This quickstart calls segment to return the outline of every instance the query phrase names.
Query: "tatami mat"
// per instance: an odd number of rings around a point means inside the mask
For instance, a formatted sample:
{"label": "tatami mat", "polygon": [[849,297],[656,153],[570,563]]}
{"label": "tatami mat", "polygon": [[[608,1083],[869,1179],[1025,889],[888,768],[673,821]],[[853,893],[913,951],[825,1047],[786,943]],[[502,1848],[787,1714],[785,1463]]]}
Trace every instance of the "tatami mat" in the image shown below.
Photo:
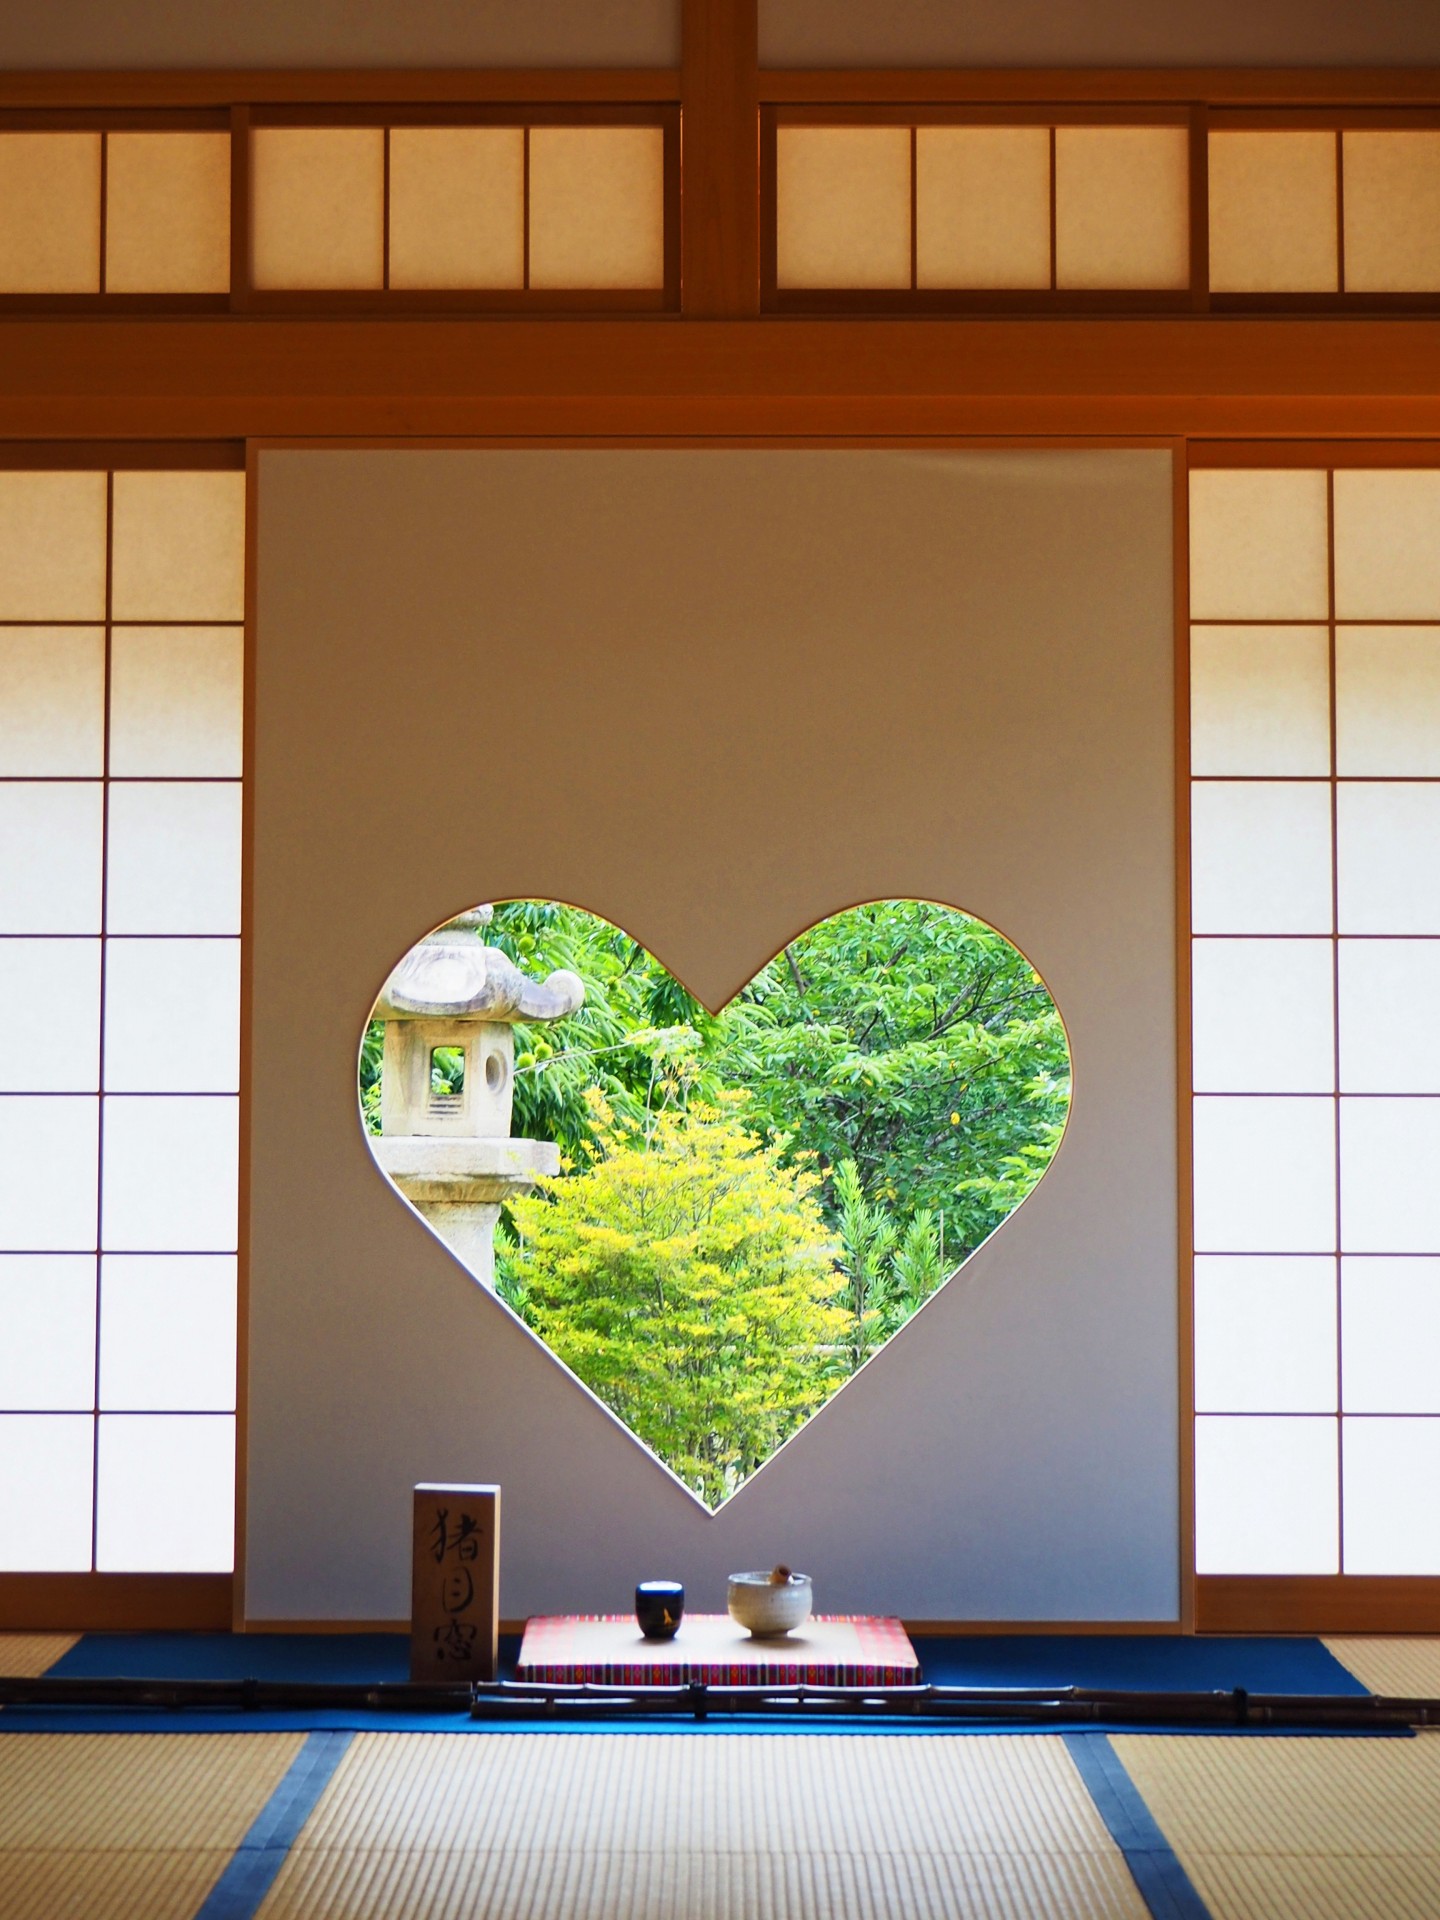
{"label": "tatami mat", "polygon": [[48,1669],[77,1643],[79,1636],[74,1634],[22,1633],[0,1633],[0,1676],[21,1677],[37,1677],[46,1673]]}
{"label": "tatami mat", "polygon": [[202,1847],[233,1849],[241,1840],[300,1750],[303,1734],[250,1735],[88,1735],[14,1734],[0,1742],[0,1848],[147,1849]]}
{"label": "tatami mat", "polygon": [[1007,1856],[899,1856],[759,1855],[634,1854],[567,1850],[553,1855],[482,1852],[322,1855],[298,1865],[292,1855],[259,1919],[302,1914],[315,1920],[536,1920],[783,1920],[1012,1920],[1145,1920],[1146,1911],[1121,1861]]}
{"label": "tatami mat", "polygon": [[1326,1637],[1326,1648],[1373,1693],[1396,1698],[1440,1698],[1440,1637]]}
{"label": "tatami mat", "polygon": [[483,1914],[490,1920],[545,1914],[548,1920],[741,1920],[741,1916],[951,1916],[957,1912],[1019,1920],[1143,1920],[1146,1908],[1059,1738],[943,1741],[911,1737],[727,1735],[696,1742],[642,1735],[479,1736],[462,1742],[378,1733],[358,1736],[287,1860],[261,1912],[265,1920],[402,1920]]}
{"label": "tatami mat", "polygon": [[1386,1920],[1436,1920],[1440,1901],[1440,1741],[1422,1737],[1413,1740],[1259,1739],[1127,1735],[1111,1737],[1114,1748],[1215,1920],[1345,1920],[1384,1915]]}
{"label": "tatami mat", "polygon": [[0,1740],[0,1912],[6,1920],[101,1920],[189,1920],[283,1777],[303,1742],[304,1735],[57,1735],[24,1733]]}
{"label": "tatami mat", "polygon": [[0,1851],[0,1913],[8,1920],[192,1920],[230,1858],[224,1849],[178,1851],[80,1852],[65,1850]]}

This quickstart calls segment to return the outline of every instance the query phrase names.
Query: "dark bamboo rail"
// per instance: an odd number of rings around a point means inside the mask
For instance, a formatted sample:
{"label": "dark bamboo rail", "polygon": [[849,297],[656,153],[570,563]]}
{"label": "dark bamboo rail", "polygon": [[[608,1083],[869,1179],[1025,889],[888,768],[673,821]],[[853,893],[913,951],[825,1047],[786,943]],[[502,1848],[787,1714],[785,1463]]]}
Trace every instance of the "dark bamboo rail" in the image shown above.
{"label": "dark bamboo rail", "polygon": [[670,1687],[614,1687],[513,1682],[471,1685],[437,1685],[402,1682],[359,1683],[46,1676],[37,1678],[0,1678],[0,1707],[180,1711],[362,1711],[377,1714],[463,1714],[479,1722],[603,1721],[636,1717],[743,1718],[760,1716],[799,1722],[845,1719],[874,1723],[1114,1724],[1260,1731],[1270,1729],[1396,1733],[1440,1724],[1440,1699],[1333,1695],[1257,1694],[1243,1689],[1163,1692],[1077,1688],[975,1688],[923,1685],[895,1688],[720,1686],[699,1683]]}

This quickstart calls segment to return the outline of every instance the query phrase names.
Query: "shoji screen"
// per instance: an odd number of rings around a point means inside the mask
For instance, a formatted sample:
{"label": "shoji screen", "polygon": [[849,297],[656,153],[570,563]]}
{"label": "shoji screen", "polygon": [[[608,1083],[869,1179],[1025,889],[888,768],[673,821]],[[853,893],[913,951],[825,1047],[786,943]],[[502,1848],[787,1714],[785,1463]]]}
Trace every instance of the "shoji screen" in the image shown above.
{"label": "shoji screen", "polygon": [[1440,920],[1440,469],[1278,466],[1191,473],[1195,1320],[1197,1571],[1200,1575],[1440,1575]]}
{"label": "shoji screen", "polygon": [[235,1397],[244,474],[233,470],[20,471],[0,471],[0,993],[7,1017],[0,1055],[0,1572],[224,1572],[232,1566]]}
{"label": "shoji screen", "polygon": [[1190,131],[1183,111],[1126,124],[1106,109],[1092,125],[1082,115],[1016,109],[1013,120],[937,118],[918,124],[902,109],[866,124],[841,115],[828,125],[824,108],[767,110],[763,149],[774,227],[763,272],[767,305],[801,305],[824,293],[910,304],[1018,306],[1076,297],[1089,304],[1114,296],[1121,305],[1187,304],[1191,277]]}

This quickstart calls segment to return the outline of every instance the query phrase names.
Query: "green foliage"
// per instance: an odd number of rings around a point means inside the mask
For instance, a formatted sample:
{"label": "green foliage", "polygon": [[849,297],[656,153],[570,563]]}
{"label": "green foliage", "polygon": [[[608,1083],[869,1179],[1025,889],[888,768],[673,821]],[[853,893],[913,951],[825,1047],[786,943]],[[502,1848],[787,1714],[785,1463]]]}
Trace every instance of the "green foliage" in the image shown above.
{"label": "green foliage", "polygon": [[[1044,1170],[1060,1138],[1069,1096],[1068,1046],[1052,999],[1023,956],[992,929],[953,910],[922,902],[883,902],[854,909],[812,928],[769,965],[747,991],[749,1016],[736,1031],[734,1068],[762,1111],[829,1170],[853,1159],[863,1191],[896,1214],[900,1234],[922,1208],[936,1216],[952,1268],[992,1232]],[[1018,1167],[1000,1174],[1011,1156],[1031,1171],[1027,1186]]]}
{"label": "green foliage", "polygon": [[586,986],[583,1008],[553,1028],[516,1028],[514,1131],[517,1136],[553,1140],[578,1164],[591,1159],[599,1144],[588,1093],[598,1089],[615,1120],[626,1127],[644,1126],[647,1117],[696,1095],[712,1099],[723,1090],[722,1078],[700,1068],[720,1026],[643,948],[610,924],[581,910],[544,902],[522,901],[498,904],[484,937],[528,972],[541,977],[560,967],[575,972]]}
{"label": "green foliage", "polygon": [[458,1095],[463,1092],[465,1077],[465,1052],[463,1048],[441,1047],[433,1050],[431,1058],[431,1092],[438,1095]]}
{"label": "green foliage", "polygon": [[832,1181],[841,1245],[841,1267],[846,1281],[839,1301],[848,1316],[844,1344],[849,1370],[854,1371],[916,1311],[945,1278],[936,1217],[929,1208],[920,1208],[904,1224],[881,1202],[866,1198],[854,1160],[845,1160],[835,1170]]}
{"label": "green foliage", "polygon": [[848,1321],[845,1338],[850,1370],[858,1370],[881,1337],[881,1303],[886,1291],[887,1271],[896,1240],[896,1224],[882,1205],[866,1199],[854,1160],[846,1160],[834,1171],[833,1190],[843,1251],[843,1270],[847,1279],[841,1299]]}
{"label": "green foliage", "polygon": [[[590,1387],[708,1501],[724,1497],[892,1334],[1036,1185],[1058,1146],[1069,1101],[1069,1053],[1061,1021],[1047,990],[1021,954],[993,930],[957,911],[921,901],[881,901],[834,916],[790,942],[719,1016],[710,1014],[626,933],[586,912],[552,902],[501,902],[482,936],[537,978],[563,966],[585,982],[584,1007],[555,1026],[516,1027],[514,1134],[560,1142],[566,1172],[508,1211],[496,1244],[499,1291]],[[361,1052],[361,1097],[368,1127],[378,1133],[382,1027],[372,1023]],[[431,1067],[436,1092],[458,1091],[451,1062],[439,1049]]]}
{"label": "green foliage", "polygon": [[384,1022],[372,1019],[367,1025],[362,1042],[359,1066],[359,1088],[362,1117],[368,1134],[377,1135],[381,1132],[380,1110],[382,1087],[382,1064],[384,1033]]}
{"label": "green foliage", "polygon": [[695,1099],[713,1103],[728,1086],[749,1091],[751,1121],[770,1140],[785,1136],[821,1168],[825,1217],[840,1226],[832,1170],[853,1159],[864,1192],[891,1211],[901,1238],[917,1211],[931,1213],[951,1270],[1002,1221],[1039,1179],[1059,1142],[1069,1101],[1069,1051],[1055,1003],[1023,955],[992,929],[953,909],[924,902],[892,901],[858,907],[823,922],[789,944],[719,1017],[710,1015],[642,948],[616,929],[581,910],[546,903],[514,902],[499,905],[486,937],[533,973],[568,966],[586,983],[586,1007],[544,1035],[517,1030],[516,1133],[557,1140],[578,1162],[594,1149],[585,1091],[598,1085],[618,1119],[637,1126],[651,1113]]}
{"label": "green foliage", "polygon": [[496,1253],[499,1290],[554,1351],[710,1505],[721,1501],[827,1397],[833,1383],[825,1360],[843,1335],[846,1313],[830,1303],[839,1283],[816,1195],[819,1176],[744,1124],[745,1096],[726,1094],[716,1106],[669,1107],[639,1136],[621,1126],[602,1095],[587,1098],[593,1147],[587,1164],[543,1183],[543,1191],[512,1206],[518,1242],[505,1237]]}
{"label": "green foliage", "polygon": [[946,1276],[937,1220],[929,1208],[919,1208],[905,1226],[894,1256],[886,1305],[888,1319],[887,1336],[905,1322],[943,1281]]}

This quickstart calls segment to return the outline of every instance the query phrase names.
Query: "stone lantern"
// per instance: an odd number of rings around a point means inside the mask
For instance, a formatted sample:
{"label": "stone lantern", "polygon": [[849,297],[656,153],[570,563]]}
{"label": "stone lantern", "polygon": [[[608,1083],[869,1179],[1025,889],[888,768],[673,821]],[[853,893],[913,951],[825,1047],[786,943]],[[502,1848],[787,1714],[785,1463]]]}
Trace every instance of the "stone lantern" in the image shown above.
{"label": "stone lantern", "polygon": [[[480,935],[493,910],[481,906],[455,918],[412,949],[391,974],[376,1004],[374,1016],[385,1023],[380,1136],[369,1142],[381,1167],[481,1283],[494,1288],[494,1229],[503,1203],[531,1190],[537,1177],[559,1172],[559,1149],[556,1143],[509,1137],[513,1102],[514,1022],[555,1022],[583,1005],[584,984],[570,971],[554,971],[543,984],[529,978],[500,950],[484,945]],[[463,1057],[463,1073],[452,1076],[437,1071],[436,1052],[450,1049]],[[435,1091],[436,1079],[448,1080],[454,1091]]]}

